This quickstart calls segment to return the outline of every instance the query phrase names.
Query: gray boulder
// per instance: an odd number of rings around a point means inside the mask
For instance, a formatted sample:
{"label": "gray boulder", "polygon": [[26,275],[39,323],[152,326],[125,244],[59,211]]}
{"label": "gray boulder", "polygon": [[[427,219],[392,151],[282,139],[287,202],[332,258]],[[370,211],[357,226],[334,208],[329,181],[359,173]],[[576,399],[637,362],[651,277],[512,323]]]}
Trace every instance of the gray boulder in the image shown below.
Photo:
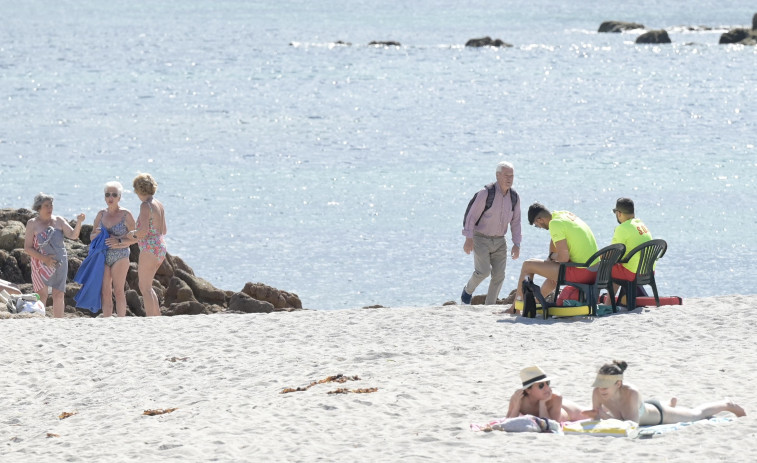
{"label": "gray boulder", "polygon": [[249,313],[270,313],[276,311],[273,305],[269,302],[257,300],[243,293],[235,293],[229,302],[228,311],[232,312]]}
{"label": "gray boulder", "polygon": [[246,294],[255,299],[262,301],[266,301],[272,304],[277,309],[285,308],[302,309],[302,304],[299,298],[296,294],[290,293],[259,283],[254,283],[248,282],[241,292]]}
{"label": "gray boulder", "polygon": [[755,29],[737,28],[722,34],[719,40],[719,44],[730,44],[753,45],[757,45],[757,32]]}
{"label": "gray boulder", "polygon": [[225,305],[226,297],[225,292],[215,287],[204,279],[190,274],[180,269],[175,271],[174,275],[184,281],[189,287],[194,295],[194,298],[198,301],[213,304]]}
{"label": "gray boulder", "polygon": [[208,314],[212,313],[206,306],[206,305],[196,301],[187,301],[184,302],[172,304],[168,309],[162,310],[162,315],[168,316],[185,315],[191,315]]}
{"label": "gray boulder", "polygon": [[663,44],[672,43],[666,30],[652,30],[654,31],[649,31],[642,34],[636,39],[635,43],[640,44]]}
{"label": "gray boulder", "polygon": [[641,29],[645,29],[644,25],[636,23],[619,21],[606,21],[600,24],[598,31],[600,33],[619,33],[626,30]]}
{"label": "gray boulder", "polygon": [[514,46],[501,40],[502,39],[496,39],[494,40],[487,36],[486,37],[470,39],[466,42],[465,47],[483,47],[487,46],[498,47],[510,47]]}
{"label": "gray boulder", "polygon": [[14,220],[10,220],[5,222],[0,222],[0,249],[11,251],[18,248],[24,248],[26,228],[22,222]]}

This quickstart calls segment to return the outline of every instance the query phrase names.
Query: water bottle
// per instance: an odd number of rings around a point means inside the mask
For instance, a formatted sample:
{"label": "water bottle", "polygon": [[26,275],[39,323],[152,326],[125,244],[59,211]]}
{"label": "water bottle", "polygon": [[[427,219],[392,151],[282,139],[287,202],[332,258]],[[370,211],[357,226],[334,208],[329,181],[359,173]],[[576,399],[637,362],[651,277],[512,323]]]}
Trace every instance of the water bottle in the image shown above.
{"label": "water bottle", "polygon": [[36,302],[36,301],[40,300],[40,298],[39,294],[35,293],[31,293],[29,294],[25,294],[21,296],[21,299],[32,302]]}

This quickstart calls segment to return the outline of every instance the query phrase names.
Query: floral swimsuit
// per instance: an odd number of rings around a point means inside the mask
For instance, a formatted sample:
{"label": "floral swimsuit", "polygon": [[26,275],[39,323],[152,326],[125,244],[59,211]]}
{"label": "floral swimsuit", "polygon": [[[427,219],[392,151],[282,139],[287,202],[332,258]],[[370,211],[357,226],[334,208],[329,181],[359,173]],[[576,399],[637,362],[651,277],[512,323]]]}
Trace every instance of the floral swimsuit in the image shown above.
{"label": "floral swimsuit", "polygon": [[[154,227],[152,213],[150,215],[148,233],[145,238],[139,240],[138,244],[141,252],[147,251],[153,254],[162,263],[167,253],[165,242],[164,235],[158,233],[157,229]],[[151,213],[152,211],[152,205],[150,204]],[[139,221],[136,226],[139,228]]]}

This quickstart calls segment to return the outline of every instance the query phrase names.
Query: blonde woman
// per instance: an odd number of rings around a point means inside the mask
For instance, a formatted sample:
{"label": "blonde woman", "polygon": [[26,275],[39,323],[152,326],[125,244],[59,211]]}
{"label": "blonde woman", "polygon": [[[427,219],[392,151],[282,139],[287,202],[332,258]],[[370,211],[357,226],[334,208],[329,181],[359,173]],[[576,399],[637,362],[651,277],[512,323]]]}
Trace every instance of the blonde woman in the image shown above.
{"label": "blonde woman", "polygon": [[82,212],[78,215],[76,225],[73,229],[63,217],[53,215],[53,196],[41,193],[35,197],[32,209],[37,212],[38,216],[29,220],[26,225],[26,229],[24,250],[31,258],[31,269],[34,291],[40,295],[40,299],[46,306],[48,297],[48,287],[52,287],[53,307],[53,317],[58,318],[63,318],[65,309],[65,294],[68,271],[67,253],[64,244],[64,236],[70,239],[78,239],[85,216]]}
{"label": "blonde woman", "polygon": [[136,230],[133,236],[138,240],[140,252],[138,267],[139,287],[142,294],[147,316],[160,316],[160,311],[158,298],[152,287],[152,283],[156,273],[167,253],[164,236],[167,232],[164,207],[161,202],[155,199],[154,195],[157,190],[157,183],[150,174],[144,173],[137,176],[132,183],[134,191],[142,202],[136,226]]}
{"label": "blonde woman", "polygon": [[626,362],[617,360],[601,367],[593,384],[592,405],[593,409],[586,413],[595,419],[605,419],[612,418],[637,422],[641,425],[649,425],[668,424],[694,421],[710,417],[720,412],[728,411],[739,417],[746,415],[744,409],[732,401],[727,399],[715,402],[706,403],[694,408],[677,407],[677,401],[674,397],[669,404],[662,404],[658,399],[651,399],[643,400],[639,391],[633,386],[629,384],[624,384],[624,372],[628,366]]}
{"label": "blonde woman", "polygon": [[108,248],[105,254],[105,263],[102,284],[102,307],[103,317],[110,317],[113,313],[113,295],[115,295],[117,317],[126,317],[126,308],[125,285],[129,267],[130,245],[138,241],[129,231],[136,228],[133,216],[129,210],[120,207],[119,203],[122,197],[123,187],[120,182],[113,181],[105,184],[104,191],[104,198],[107,207],[99,212],[94,221],[93,230],[89,238],[94,239],[101,231],[101,225],[107,230],[109,237],[104,241]]}

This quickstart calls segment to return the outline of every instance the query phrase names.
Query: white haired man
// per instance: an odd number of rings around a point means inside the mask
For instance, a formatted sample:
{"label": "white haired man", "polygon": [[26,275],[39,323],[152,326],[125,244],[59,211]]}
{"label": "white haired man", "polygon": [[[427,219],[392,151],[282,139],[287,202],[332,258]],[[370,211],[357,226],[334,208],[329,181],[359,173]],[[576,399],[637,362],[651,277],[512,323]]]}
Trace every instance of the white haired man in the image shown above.
{"label": "white haired man", "polygon": [[504,280],[508,249],[505,237],[509,227],[511,233],[512,243],[510,254],[513,259],[518,259],[521,240],[521,213],[519,196],[512,188],[514,177],[514,167],[510,162],[502,161],[496,167],[496,182],[487,185],[476,194],[469,204],[464,219],[462,234],[466,237],[463,249],[466,254],[474,253],[474,272],[462,291],[461,300],[464,304],[470,304],[473,293],[478,285],[491,274],[491,278],[485,302],[488,306],[496,303]]}

